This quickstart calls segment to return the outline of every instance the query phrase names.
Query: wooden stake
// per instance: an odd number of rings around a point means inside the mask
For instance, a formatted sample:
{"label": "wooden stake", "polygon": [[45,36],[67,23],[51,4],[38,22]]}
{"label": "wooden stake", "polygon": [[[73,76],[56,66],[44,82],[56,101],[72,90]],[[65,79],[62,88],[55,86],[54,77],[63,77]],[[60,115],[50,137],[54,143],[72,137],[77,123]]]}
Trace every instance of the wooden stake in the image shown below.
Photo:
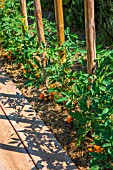
{"label": "wooden stake", "polygon": [[40,0],[34,0],[35,13],[37,28],[38,36],[39,44],[41,44],[43,42],[45,45],[44,31],[42,19],[42,13],[41,4]]}
{"label": "wooden stake", "polygon": [[[40,0],[34,0],[35,13],[36,21],[38,36],[38,41],[41,46],[42,41],[44,45],[45,44],[44,29],[43,27],[42,16],[41,4]],[[45,58],[46,52],[43,52],[42,57],[41,55],[42,59],[43,67],[46,67],[46,62]]]}
{"label": "wooden stake", "polygon": [[25,28],[23,28],[24,33],[25,31],[25,30],[28,26],[27,14],[26,5],[26,0],[20,0],[21,12],[21,13],[24,18],[24,24]]}
{"label": "wooden stake", "polygon": [[95,61],[94,61],[96,58],[96,43],[95,28],[94,13],[94,0],[84,0],[85,17],[85,22],[86,38],[87,54],[87,70],[88,74],[94,74],[95,70]]}
{"label": "wooden stake", "polygon": [[[62,1],[63,0],[54,0],[55,11],[55,15],[57,28],[57,33],[59,44],[60,47],[65,41],[64,26],[63,12]],[[64,51],[60,51],[60,55],[62,62],[65,62],[66,60],[66,54],[65,49]]]}
{"label": "wooden stake", "polygon": [[[37,28],[38,36],[38,41],[40,46],[42,43],[45,44],[44,30],[43,26],[42,17],[42,13],[41,4],[40,0],[34,0],[35,15]],[[41,55],[41,60],[43,69],[44,79],[45,79],[44,82],[46,85],[46,75],[45,77],[46,73],[46,72],[44,68],[46,67],[46,57],[45,59],[46,53],[46,49],[44,49],[44,51]]]}

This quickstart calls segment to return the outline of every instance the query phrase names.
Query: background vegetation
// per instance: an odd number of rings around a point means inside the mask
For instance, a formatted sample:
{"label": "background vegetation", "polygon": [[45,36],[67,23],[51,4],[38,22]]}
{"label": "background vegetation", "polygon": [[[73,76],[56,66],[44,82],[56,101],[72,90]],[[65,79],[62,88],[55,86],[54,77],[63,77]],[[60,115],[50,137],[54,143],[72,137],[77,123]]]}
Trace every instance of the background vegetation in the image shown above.
{"label": "background vegetation", "polygon": [[[103,41],[103,45],[111,45],[113,41],[113,1],[111,0],[95,0],[95,18],[97,33],[98,37],[100,37],[99,40],[99,44],[100,42],[102,43]],[[84,0],[63,0],[64,14],[65,23],[65,27],[70,26],[73,31],[80,34],[80,30],[83,35],[84,31]],[[48,8],[48,10],[52,12],[51,13],[49,12],[49,17],[46,12],[46,16],[43,17],[45,17],[53,20],[54,18],[54,13],[52,13],[53,10],[54,12],[54,1],[52,0],[41,0],[43,9],[44,10]]]}

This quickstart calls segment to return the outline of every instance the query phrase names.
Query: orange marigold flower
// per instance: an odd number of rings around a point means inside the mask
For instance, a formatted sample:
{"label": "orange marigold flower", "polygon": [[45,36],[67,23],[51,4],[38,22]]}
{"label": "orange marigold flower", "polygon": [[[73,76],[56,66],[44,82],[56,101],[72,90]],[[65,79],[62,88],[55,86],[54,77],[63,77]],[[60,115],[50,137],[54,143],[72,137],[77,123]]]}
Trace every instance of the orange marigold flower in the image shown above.
{"label": "orange marigold flower", "polygon": [[53,97],[56,93],[57,92],[51,92],[51,94]]}
{"label": "orange marigold flower", "polygon": [[54,96],[52,95],[51,95],[47,98],[50,100],[52,100]]}
{"label": "orange marigold flower", "polygon": [[40,74],[36,74],[36,77],[37,79],[40,78]]}
{"label": "orange marigold flower", "polygon": [[11,60],[12,58],[9,54],[7,57],[8,60]]}
{"label": "orange marigold flower", "polygon": [[50,84],[50,88],[55,88],[56,86],[56,84]]}
{"label": "orange marigold flower", "polygon": [[104,149],[100,146],[96,145],[94,145],[94,150],[97,152],[102,152],[103,150]]}
{"label": "orange marigold flower", "polygon": [[45,96],[44,99],[44,101],[47,101],[48,100]]}
{"label": "orange marigold flower", "polygon": [[41,100],[42,99],[44,98],[44,94],[42,92],[40,95]]}
{"label": "orange marigold flower", "polygon": [[29,67],[28,70],[29,73],[31,71]]}
{"label": "orange marigold flower", "polygon": [[25,75],[27,73],[25,69],[24,68],[23,72]]}
{"label": "orange marigold flower", "polygon": [[88,148],[88,152],[93,152],[94,151],[93,148]]}
{"label": "orange marigold flower", "polygon": [[95,150],[97,150],[101,148],[100,146],[96,145],[93,146]]}
{"label": "orange marigold flower", "polygon": [[102,152],[103,150],[103,148],[101,148],[96,151],[97,152]]}
{"label": "orange marigold flower", "polygon": [[72,116],[68,116],[67,121],[69,124],[71,123],[73,119]]}
{"label": "orange marigold flower", "polygon": [[37,68],[37,65],[36,64],[32,64],[33,68]]}
{"label": "orange marigold flower", "polygon": [[76,106],[78,104],[78,100],[75,100],[74,103]]}

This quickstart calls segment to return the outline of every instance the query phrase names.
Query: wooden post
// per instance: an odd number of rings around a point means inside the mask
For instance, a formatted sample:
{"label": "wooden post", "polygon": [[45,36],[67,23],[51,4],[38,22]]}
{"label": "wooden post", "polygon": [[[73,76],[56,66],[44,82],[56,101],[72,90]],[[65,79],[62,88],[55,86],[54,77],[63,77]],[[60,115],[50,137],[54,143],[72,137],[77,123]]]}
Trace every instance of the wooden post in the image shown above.
{"label": "wooden post", "polygon": [[38,36],[39,44],[41,44],[43,42],[45,45],[44,31],[42,19],[42,13],[41,4],[40,0],[34,0],[34,2],[35,13],[37,28]]}
{"label": "wooden post", "polygon": [[[54,0],[55,11],[55,15],[57,28],[57,35],[59,43],[59,46],[61,46],[65,41],[64,26],[63,11],[62,0]],[[66,60],[66,54],[65,49],[64,51],[60,51],[60,55],[62,62],[65,62]]]}
{"label": "wooden post", "polygon": [[[38,36],[38,41],[40,46],[42,42],[44,44],[45,44],[44,29],[43,27],[42,16],[41,4],[40,0],[34,0],[35,15],[37,28]],[[46,73],[44,68],[46,67],[46,57],[45,59],[46,53],[46,49],[44,49],[44,51],[41,55],[41,60],[43,68],[44,80],[45,78],[44,82],[46,85],[46,76],[45,75]]]}
{"label": "wooden post", "polygon": [[24,17],[23,21],[25,28],[24,26],[23,31],[25,34],[25,30],[28,26],[27,14],[26,5],[26,0],[20,0],[21,12],[22,16]]}
{"label": "wooden post", "polygon": [[95,28],[94,13],[94,0],[84,0],[85,17],[85,22],[86,38],[87,54],[87,70],[88,74],[94,74],[95,70],[95,61],[94,61],[96,58],[96,43]]}

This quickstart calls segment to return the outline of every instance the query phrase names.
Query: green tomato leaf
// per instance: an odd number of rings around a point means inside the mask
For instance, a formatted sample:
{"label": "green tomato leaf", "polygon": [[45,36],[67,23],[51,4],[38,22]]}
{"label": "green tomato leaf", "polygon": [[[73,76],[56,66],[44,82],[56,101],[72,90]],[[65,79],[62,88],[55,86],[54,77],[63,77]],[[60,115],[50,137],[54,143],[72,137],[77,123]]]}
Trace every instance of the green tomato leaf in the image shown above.
{"label": "green tomato leaf", "polygon": [[56,101],[57,103],[61,103],[68,100],[66,97],[63,97],[57,100]]}
{"label": "green tomato leaf", "polygon": [[110,147],[111,145],[111,143],[104,143],[102,147],[104,148],[105,147]]}
{"label": "green tomato leaf", "polygon": [[108,113],[109,109],[107,108],[105,108],[102,113],[103,114],[104,114]]}

